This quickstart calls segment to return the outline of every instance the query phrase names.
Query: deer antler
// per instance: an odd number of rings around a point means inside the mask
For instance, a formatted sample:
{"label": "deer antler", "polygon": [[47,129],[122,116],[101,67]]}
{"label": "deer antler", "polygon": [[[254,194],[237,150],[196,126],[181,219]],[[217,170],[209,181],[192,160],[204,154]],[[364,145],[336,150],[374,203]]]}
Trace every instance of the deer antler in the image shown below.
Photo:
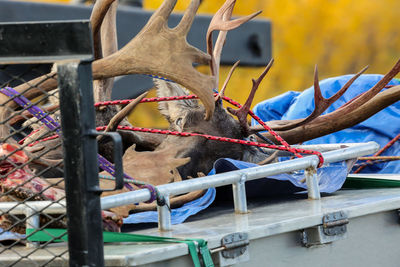
{"label": "deer antler", "polygon": [[[207,51],[211,56],[212,60],[210,65],[212,74],[216,79],[215,88],[218,86],[219,70],[221,52],[225,42],[228,31],[236,28],[255,17],[261,13],[261,11],[259,11],[250,15],[233,20],[231,20],[233,10],[236,0],[227,0],[220,9],[216,12],[211,21],[207,33],[206,41],[207,43]],[[214,30],[219,30],[220,32],[217,39],[214,50],[213,51],[212,34]]]}
{"label": "deer antler", "polygon": [[245,103],[240,109],[236,110],[230,107],[226,109],[233,115],[237,116],[241,126],[242,126],[244,130],[248,132],[250,129],[247,120],[247,116],[250,109],[251,104],[254,98],[256,92],[261,82],[272,66],[274,61],[272,58],[262,73],[257,80],[252,79],[252,81],[253,85],[250,93]]}
{"label": "deer antler", "polygon": [[[309,140],[351,127],[367,119],[376,113],[396,102],[400,100],[400,86],[396,86],[379,93],[378,92],[400,72],[400,59],[391,70],[374,86],[370,89],[348,103],[347,103],[338,109],[328,114],[320,116],[308,123],[285,131],[276,132],[290,144],[295,144]],[[268,123],[266,124],[275,130],[275,125]],[[289,120],[281,122],[289,124],[294,122]],[[251,130],[261,130],[261,127],[254,128]],[[268,137],[269,133],[264,133],[262,134]],[[264,142],[260,139],[257,139],[261,142]]]}

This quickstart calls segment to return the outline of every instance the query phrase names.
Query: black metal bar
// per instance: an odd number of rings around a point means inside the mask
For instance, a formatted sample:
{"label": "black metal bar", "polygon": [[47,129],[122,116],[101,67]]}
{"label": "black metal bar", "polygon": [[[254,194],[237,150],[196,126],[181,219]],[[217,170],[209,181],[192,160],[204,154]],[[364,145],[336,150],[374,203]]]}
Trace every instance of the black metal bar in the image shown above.
{"label": "black metal bar", "polygon": [[[221,64],[232,64],[241,59],[241,65],[264,66],[271,59],[271,25],[269,20],[265,19],[255,19],[246,23],[239,28],[229,32],[225,46],[221,58]],[[89,19],[92,6],[82,5],[66,5],[12,1],[2,0],[0,3],[0,22],[37,21],[45,21],[85,19]],[[118,42],[120,48],[128,42],[139,32],[149,19],[153,12],[129,6],[120,5],[117,14]],[[201,50],[206,51],[206,43],[205,39],[208,26],[212,16],[201,15],[197,15],[194,21],[188,36],[188,42]],[[169,21],[169,26],[174,27],[180,20],[183,14],[171,14]]]}
{"label": "black metal bar", "polygon": [[40,63],[43,62],[53,62],[56,60],[69,59],[92,60],[92,48],[91,27],[87,20],[81,20],[79,21],[36,22],[20,23],[0,23],[0,59],[3,63],[8,61],[13,64],[19,63],[30,62]]}
{"label": "black metal bar", "polygon": [[69,252],[70,266],[104,266],[103,238],[102,233],[102,223],[99,192],[94,192],[87,189],[98,187],[98,170],[96,137],[89,133],[95,129],[95,117],[92,86],[91,64],[87,62],[83,63],[72,63],[58,64],[58,76],[60,92],[60,105],[63,136],[64,160],[64,173],[67,201]]}

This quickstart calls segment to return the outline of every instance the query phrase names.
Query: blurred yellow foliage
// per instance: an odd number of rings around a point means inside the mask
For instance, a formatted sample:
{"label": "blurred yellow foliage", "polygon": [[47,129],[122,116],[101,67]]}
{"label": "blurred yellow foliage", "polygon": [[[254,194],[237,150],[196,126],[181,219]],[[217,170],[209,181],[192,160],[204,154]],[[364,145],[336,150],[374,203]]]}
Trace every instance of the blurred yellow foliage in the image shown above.
{"label": "blurred yellow foliage", "polygon": [[65,4],[72,3],[72,0],[14,0],[16,1],[33,2],[39,2],[50,3],[54,3]]}
{"label": "blurred yellow foliage", "polygon": [[[368,73],[386,73],[400,56],[400,27],[396,24],[400,7],[400,1],[396,0],[287,0],[237,0],[234,15],[247,15],[260,10],[264,11],[259,17],[271,20],[272,24],[272,45],[275,64],[258,90],[254,103],[277,95],[289,90],[301,91],[312,85],[314,64],[319,64],[320,79],[357,72],[366,65],[370,66]],[[251,78],[256,78],[262,72],[262,68],[239,68],[235,72],[228,86],[227,95],[243,104],[251,87]],[[160,118],[154,104],[141,104],[133,117],[136,124],[149,126],[160,125]],[[198,13],[213,15],[226,0],[203,0]],[[153,10],[159,7],[163,0],[144,0],[144,8]],[[189,0],[179,0],[174,11],[179,12],[184,11],[190,2]],[[231,67],[222,67],[220,81],[221,85]]]}
{"label": "blurred yellow foliage", "polygon": [[[370,65],[368,73],[384,73],[388,71],[400,56],[400,28],[396,23],[400,8],[400,0],[371,0],[365,1],[348,0],[238,0],[233,15],[247,15],[260,10],[264,10],[260,17],[271,20],[273,33],[272,43],[275,62],[273,67],[260,87],[254,103],[275,96],[289,90],[301,91],[312,85],[314,64],[319,64],[320,79],[329,77],[358,72],[363,66]],[[262,68],[239,68],[233,76],[227,90],[227,95],[242,103],[244,102],[251,85],[251,78],[256,77],[261,73]],[[223,4],[224,0],[204,0],[197,13],[212,14]],[[161,4],[163,0],[144,0],[145,9],[155,9]],[[190,1],[181,1],[177,3],[175,11],[181,11],[185,10]],[[220,83],[223,82],[230,68],[222,67]]]}

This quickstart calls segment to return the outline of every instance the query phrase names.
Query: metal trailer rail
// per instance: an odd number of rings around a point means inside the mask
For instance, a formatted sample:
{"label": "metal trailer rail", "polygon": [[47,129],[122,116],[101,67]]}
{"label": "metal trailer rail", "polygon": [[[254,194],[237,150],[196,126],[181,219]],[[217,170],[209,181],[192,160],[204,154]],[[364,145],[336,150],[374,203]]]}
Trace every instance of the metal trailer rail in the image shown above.
{"label": "metal trailer rail", "polygon": [[[245,187],[245,182],[273,175],[302,170],[305,170],[305,176],[308,189],[308,195],[309,199],[320,199],[318,180],[316,171],[319,161],[318,156],[313,155],[305,157],[277,163],[219,174],[168,184],[157,186],[158,191],[165,197],[168,204],[170,195],[177,195],[193,191],[232,184],[234,204],[234,209],[236,213],[247,213],[247,203]],[[38,212],[53,214],[65,212],[65,202],[56,203],[49,201],[29,201],[22,204],[17,204],[14,202],[4,202],[0,203],[0,211],[8,211],[13,206],[12,214],[23,214],[29,218],[27,223],[31,229],[39,226],[39,216]],[[349,147],[323,153],[324,160],[324,165],[335,162],[347,160],[374,153],[379,149],[379,145],[373,141],[368,143],[352,144]],[[142,189],[140,190],[104,197],[101,200],[101,209],[107,209],[129,204],[148,201],[151,197],[149,189]],[[166,231],[171,230],[171,216],[170,211],[166,206],[158,207],[158,221],[159,230]],[[326,148],[333,149],[331,148],[347,146],[345,144],[329,144]],[[325,145],[319,145],[323,151]]]}

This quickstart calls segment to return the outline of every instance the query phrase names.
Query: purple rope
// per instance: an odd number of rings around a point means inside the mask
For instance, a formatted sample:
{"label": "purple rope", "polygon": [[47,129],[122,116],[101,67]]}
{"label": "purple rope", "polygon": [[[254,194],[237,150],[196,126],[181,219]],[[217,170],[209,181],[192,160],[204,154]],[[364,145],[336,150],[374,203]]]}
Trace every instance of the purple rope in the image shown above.
{"label": "purple rope", "polygon": [[[8,87],[4,88],[0,88],[0,92],[4,94],[9,97],[19,105],[24,108],[28,110],[31,114],[46,125],[49,129],[57,132],[59,135],[61,132],[59,123],[57,122],[41,109],[39,107],[35,106],[25,97],[12,88]],[[114,165],[102,156],[98,154],[98,159],[100,167],[105,171],[114,176],[115,172]],[[139,187],[149,189],[151,196],[150,200],[145,203],[150,203],[159,198],[156,196],[158,195],[157,191],[155,187],[149,184],[144,185],[138,184]],[[135,190],[129,183],[124,183],[124,186],[130,190]],[[135,181],[135,179],[124,173],[124,178]]]}

